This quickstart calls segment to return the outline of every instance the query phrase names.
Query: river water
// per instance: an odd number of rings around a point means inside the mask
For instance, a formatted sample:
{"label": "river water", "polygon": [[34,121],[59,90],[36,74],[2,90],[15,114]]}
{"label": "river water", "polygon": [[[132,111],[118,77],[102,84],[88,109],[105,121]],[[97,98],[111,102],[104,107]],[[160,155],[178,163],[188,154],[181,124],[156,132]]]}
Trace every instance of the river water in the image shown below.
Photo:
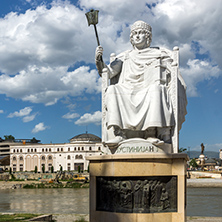
{"label": "river water", "polygon": [[[89,189],[20,189],[14,190],[0,190],[0,212],[20,212],[39,213],[46,214],[44,213],[57,214],[71,214],[69,213],[88,214],[89,212]],[[187,188],[187,216],[207,216],[222,217],[221,205],[222,195],[222,188]]]}

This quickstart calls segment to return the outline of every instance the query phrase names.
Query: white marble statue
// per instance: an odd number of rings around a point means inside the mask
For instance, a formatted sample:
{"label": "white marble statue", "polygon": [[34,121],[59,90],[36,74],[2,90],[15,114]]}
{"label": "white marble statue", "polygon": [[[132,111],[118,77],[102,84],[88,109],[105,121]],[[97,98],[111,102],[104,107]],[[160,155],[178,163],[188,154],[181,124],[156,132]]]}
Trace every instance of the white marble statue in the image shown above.
{"label": "white marble statue", "polygon": [[[148,141],[156,146],[160,146],[166,143],[171,145],[173,132],[177,124],[178,132],[185,119],[187,102],[185,91],[186,87],[184,82],[178,71],[176,85],[171,82],[171,67],[179,66],[175,62],[173,56],[173,52],[167,49],[155,47],[155,48],[150,47],[152,36],[152,31],[150,25],[142,21],[136,21],[131,28],[130,39],[133,49],[124,52],[116,56],[112,54],[111,58],[111,62],[108,66],[104,64],[102,60],[103,48],[100,46],[97,47],[95,55],[96,64],[99,74],[103,76],[103,72],[107,72],[110,80],[110,84],[104,92],[104,110],[105,108],[104,125],[105,129],[103,133],[107,134],[103,142],[111,148],[116,147],[123,141],[134,138],[139,138]],[[173,108],[172,95],[173,92],[178,92],[178,103]],[[179,115],[175,114],[175,110]]]}

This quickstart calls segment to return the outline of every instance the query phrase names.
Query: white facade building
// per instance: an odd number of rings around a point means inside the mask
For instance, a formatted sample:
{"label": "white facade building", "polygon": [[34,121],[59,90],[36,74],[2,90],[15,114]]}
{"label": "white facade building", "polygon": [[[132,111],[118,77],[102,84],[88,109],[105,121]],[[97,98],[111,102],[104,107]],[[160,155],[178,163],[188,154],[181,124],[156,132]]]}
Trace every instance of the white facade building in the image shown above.
{"label": "white facade building", "polygon": [[13,171],[34,171],[37,166],[37,172],[41,172],[44,164],[45,168],[45,171],[51,172],[51,168],[53,165],[54,171],[59,171],[62,166],[62,170],[71,171],[76,170],[80,167],[81,170],[87,170],[89,162],[86,158],[88,156],[97,155],[101,155],[106,152],[103,147],[100,138],[92,134],[85,133],[76,136],[70,139],[70,143],[58,144],[17,144],[12,144],[10,147],[10,166]]}

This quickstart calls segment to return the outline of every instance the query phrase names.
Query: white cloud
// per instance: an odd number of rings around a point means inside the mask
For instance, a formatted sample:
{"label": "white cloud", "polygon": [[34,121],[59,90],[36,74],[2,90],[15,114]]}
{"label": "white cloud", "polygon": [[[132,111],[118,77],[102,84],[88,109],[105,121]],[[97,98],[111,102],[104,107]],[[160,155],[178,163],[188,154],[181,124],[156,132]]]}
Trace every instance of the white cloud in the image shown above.
{"label": "white cloud", "polygon": [[31,113],[32,109],[31,107],[26,107],[18,111],[13,112],[15,113],[10,113],[8,116],[8,118],[19,117],[21,117],[29,115]]}
{"label": "white cloud", "polygon": [[[130,24],[139,19],[146,21],[153,26],[153,46],[163,46],[171,49],[177,44],[181,50],[181,67],[185,76],[192,72],[190,61],[197,59],[196,53],[201,64],[201,57],[207,53],[209,57],[208,66],[203,78],[192,75],[192,80],[186,81],[191,95],[197,95],[196,84],[205,79],[215,78],[215,70],[210,68],[218,67],[217,76],[221,75],[222,59],[221,53],[222,49],[221,39],[222,26],[217,25],[222,22],[221,14],[222,6],[219,0],[201,0],[189,0],[185,1],[179,0],[152,1],[144,0],[139,1],[129,0],[108,0],[104,1],[92,0],[79,0],[80,8],[76,7],[67,1],[54,1],[51,8],[42,5],[32,10],[27,10],[24,14],[10,13],[0,20],[0,72],[4,73],[0,77],[0,93],[12,97],[35,103],[43,103],[47,105],[53,105],[60,99],[67,96],[78,96],[84,92],[93,93],[99,92],[101,80],[95,70],[90,70],[88,66],[83,66],[71,72],[66,71],[77,62],[94,63],[94,53],[96,45],[96,40],[93,27],[88,27],[85,16],[85,12],[92,8],[100,9],[98,29],[100,41],[104,48],[104,61],[108,60],[111,52],[118,53],[131,47],[129,41]],[[201,48],[198,52],[192,49],[192,41],[198,42]]]}
{"label": "white cloud", "polygon": [[62,118],[69,119],[73,119],[79,117],[79,114],[77,113],[68,113],[64,115],[63,114]]}
{"label": "white cloud", "polygon": [[32,131],[32,133],[38,133],[38,132],[46,130],[46,129],[50,127],[46,126],[45,126],[43,122],[40,122],[40,123],[36,125]]}
{"label": "white cloud", "polygon": [[213,66],[207,61],[203,61],[196,59],[192,60],[188,60],[187,65],[189,65],[185,68],[181,68],[181,72],[183,73],[183,76],[188,87],[187,88],[187,94],[190,96],[198,96],[197,88],[196,87],[197,83],[204,80],[208,80],[211,78],[215,78],[219,77],[220,73],[220,70],[218,66]]}
{"label": "white cloud", "polygon": [[33,114],[33,115],[26,116],[23,118],[23,122],[29,122],[34,120],[37,114]]}
{"label": "white cloud", "polygon": [[100,125],[101,123],[102,117],[102,113],[100,111],[96,111],[96,112],[92,114],[88,113],[86,113],[78,119],[75,123],[77,125],[86,125],[91,124]]}
{"label": "white cloud", "polygon": [[2,110],[0,110],[0,114],[4,113],[4,111]]}

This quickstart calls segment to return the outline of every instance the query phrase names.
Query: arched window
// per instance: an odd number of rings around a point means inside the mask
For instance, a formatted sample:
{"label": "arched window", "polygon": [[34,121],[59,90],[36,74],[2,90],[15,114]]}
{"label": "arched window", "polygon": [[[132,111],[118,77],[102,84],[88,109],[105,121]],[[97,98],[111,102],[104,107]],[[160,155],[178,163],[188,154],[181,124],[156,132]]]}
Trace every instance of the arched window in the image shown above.
{"label": "arched window", "polygon": [[61,151],[63,151],[63,148],[61,148]]}
{"label": "arched window", "polygon": [[68,148],[68,151],[70,151],[70,148]]}
{"label": "arched window", "polygon": [[37,152],[37,149],[35,149],[35,152]]}
{"label": "arched window", "polygon": [[19,149],[17,149],[17,152],[19,152]]}
{"label": "arched window", "polygon": [[21,162],[23,159],[23,157],[20,157]]}
{"label": "arched window", "polygon": [[22,149],[20,149],[21,154],[22,153]]}
{"label": "arched window", "polygon": [[79,159],[79,156],[77,155],[76,154],[75,159]]}
{"label": "arched window", "polygon": [[76,147],[74,147],[74,151],[76,151]]}
{"label": "arched window", "polygon": [[83,156],[81,155],[80,154],[78,158],[80,159],[83,159]]}
{"label": "arched window", "polygon": [[67,157],[67,159],[71,159],[69,154]]}
{"label": "arched window", "polygon": [[41,156],[43,157],[40,159],[45,160],[45,156]]}
{"label": "arched window", "polygon": [[48,152],[48,151],[47,147],[45,151]]}
{"label": "arched window", "polygon": [[84,147],[82,147],[82,150],[84,150]]}
{"label": "arched window", "polygon": [[44,152],[44,149],[42,149],[42,152]]}
{"label": "arched window", "polygon": [[90,146],[89,148],[90,152],[92,149]]}
{"label": "arched window", "polygon": [[57,148],[58,153],[59,152],[59,148]]}
{"label": "arched window", "polygon": [[29,148],[27,152],[30,152],[30,150]]}
{"label": "arched window", "polygon": [[101,149],[101,147],[98,147],[99,152]]}
{"label": "arched window", "polygon": [[31,152],[33,152],[33,149],[31,149]]}
{"label": "arched window", "polygon": [[79,152],[80,151],[80,147],[78,147]]}
{"label": "arched window", "polygon": [[13,152],[15,153],[16,151],[14,148]]}
{"label": "arched window", "polygon": [[51,148],[49,148],[49,152],[51,152]]}
{"label": "arched window", "polygon": [[13,161],[16,161],[16,157],[13,157]]}
{"label": "arched window", "polygon": [[51,160],[52,158],[52,156],[48,156],[48,159]]}

